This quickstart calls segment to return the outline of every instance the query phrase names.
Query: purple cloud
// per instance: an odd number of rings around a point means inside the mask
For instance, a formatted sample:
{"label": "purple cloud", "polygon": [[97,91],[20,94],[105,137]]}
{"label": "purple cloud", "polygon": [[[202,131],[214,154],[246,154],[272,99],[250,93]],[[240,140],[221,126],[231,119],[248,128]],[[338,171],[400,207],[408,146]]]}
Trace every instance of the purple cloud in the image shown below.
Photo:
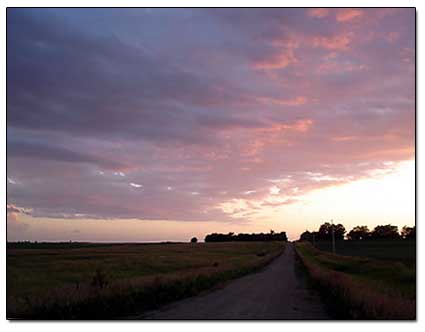
{"label": "purple cloud", "polygon": [[[415,9],[388,10],[384,9],[175,9],[129,10],[107,9],[12,9],[7,11],[7,77],[8,177],[20,185],[8,183],[8,203],[30,209],[32,215],[41,217],[117,219],[122,218],[231,221],[238,212],[230,213],[221,207],[229,202],[245,199],[248,210],[275,207],[296,202],[298,196],[312,190],[367,177],[372,170],[388,168],[388,163],[414,158],[415,106]],[[275,195],[270,196],[273,185]]]}

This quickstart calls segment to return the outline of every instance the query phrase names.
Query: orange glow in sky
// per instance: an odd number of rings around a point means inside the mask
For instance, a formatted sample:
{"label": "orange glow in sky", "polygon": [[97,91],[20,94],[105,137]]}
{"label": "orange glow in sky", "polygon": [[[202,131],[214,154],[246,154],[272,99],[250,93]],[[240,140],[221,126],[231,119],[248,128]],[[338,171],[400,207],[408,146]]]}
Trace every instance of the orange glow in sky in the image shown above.
{"label": "orange glow in sky", "polygon": [[[348,231],[356,225],[367,225],[371,229],[378,225],[390,223],[399,227],[415,224],[415,167],[414,160],[399,163],[392,169],[373,174],[368,178],[341,185],[315,190],[305,195],[297,197],[298,201],[278,208],[266,207],[260,210],[248,209],[250,205],[254,207],[260,203],[253,201],[237,201],[224,207],[229,212],[234,212],[235,217],[239,216],[236,210],[245,208],[254,213],[244,222],[233,222],[150,220],[123,219],[119,220],[91,220],[81,219],[69,220],[49,218],[35,218],[21,214],[18,222],[9,229],[9,241],[20,240],[23,231],[27,239],[43,241],[104,241],[108,242],[131,241],[137,242],[150,241],[186,241],[193,236],[203,239],[206,234],[213,232],[268,232],[271,228],[277,231],[286,230],[291,241],[296,239],[305,229],[316,230],[320,224],[331,219],[344,225]],[[16,227],[20,233],[15,233]],[[269,199],[273,199],[272,194]]]}

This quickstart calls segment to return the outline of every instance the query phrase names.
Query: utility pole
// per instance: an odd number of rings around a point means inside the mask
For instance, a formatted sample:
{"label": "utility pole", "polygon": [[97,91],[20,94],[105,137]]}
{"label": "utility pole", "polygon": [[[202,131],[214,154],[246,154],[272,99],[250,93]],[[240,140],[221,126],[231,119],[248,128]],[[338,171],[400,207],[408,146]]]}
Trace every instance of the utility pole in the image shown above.
{"label": "utility pole", "polygon": [[332,251],[334,255],[336,253],[335,246],[335,235],[334,228],[333,219],[331,219],[332,235]]}

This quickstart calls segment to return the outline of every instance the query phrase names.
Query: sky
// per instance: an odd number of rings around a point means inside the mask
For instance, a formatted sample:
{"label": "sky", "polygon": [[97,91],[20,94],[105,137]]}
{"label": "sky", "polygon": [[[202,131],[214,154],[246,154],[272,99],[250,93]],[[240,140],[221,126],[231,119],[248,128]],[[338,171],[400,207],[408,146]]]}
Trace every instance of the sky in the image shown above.
{"label": "sky", "polygon": [[360,9],[356,8],[204,9],[8,9],[7,14],[7,241],[186,241],[195,235],[201,240],[210,232],[250,232],[286,231],[292,240],[306,229],[313,230],[330,219],[344,224],[348,230],[357,225],[393,224],[400,227],[415,224],[415,8]]}

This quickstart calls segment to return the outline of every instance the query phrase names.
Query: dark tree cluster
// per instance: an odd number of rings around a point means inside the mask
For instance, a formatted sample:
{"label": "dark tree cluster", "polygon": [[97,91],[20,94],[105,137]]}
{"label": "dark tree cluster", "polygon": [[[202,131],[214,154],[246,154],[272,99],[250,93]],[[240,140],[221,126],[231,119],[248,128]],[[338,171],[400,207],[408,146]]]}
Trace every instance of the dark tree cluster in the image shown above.
{"label": "dark tree cluster", "polygon": [[311,232],[307,230],[301,234],[299,240],[301,241],[305,241],[314,242],[315,238],[316,240],[317,232]]}
{"label": "dark tree cluster", "polygon": [[358,226],[353,228],[347,235],[347,240],[377,240],[381,239],[388,240],[400,240],[398,239],[412,240],[416,239],[416,226],[412,227],[404,226],[399,233],[398,227],[389,224],[387,225],[378,225],[370,232],[367,226]]}
{"label": "dark tree cluster", "polygon": [[347,239],[352,240],[365,240],[369,238],[370,238],[370,232],[367,226],[355,226],[347,235]]}
{"label": "dark tree cluster", "polygon": [[254,234],[256,233],[249,234],[239,233],[237,235],[231,232],[227,234],[223,234],[217,233],[208,234],[205,238],[205,242],[219,242],[242,241],[248,241],[246,242],[253,241],[287,241],[286,232],[275,233],[274,231],[270,231],[270,233],[262,233]]}
{"label": "dark tree cluster", "polygon": [[400,239],[400,235],[398,231],[398,227],[388,224],[390,225],[382,225],[376,226],[374,230],[369,235],[371,239]]}
{"label": "dark tree cluster", "polygon": [[[357,241],[368,240],[377,240],[381,239],[390,240],[404,239],[408,240],[412,240],[416,239],[416,226],[410,227],[404,226],[399,233],[398,227],[389,224],[387,225],[377,225],[371,232],[367,226],[356,226],[349,232],[346,235],[347,240]],[[334,228],[335,240],[344,240],[345,229],[342,224],[333,225],[329,223],[325,223],[320,226],[319,231],[312,232],[306,231],[300,235],[300,241],[327,241],[332,239],[332,228]]]}
{"label": "dark tree cluster", "polygon": [[401,235],[403,239],[414,240],[416,239],[416,226],[411,227],[405,226],[404,226],[401,232]]}
{"label": "dark tree cluster", "polygon": [[334,232],[335,240],[343,240],[346,232],[345,227],[341,224],[333,224],[326,222],[320,226],[319,230],[314,232],[305,231],[305,232],[301,234],[300,239],[302,241],[311,241],[309,242],[318,241],[330,241],[332,238],[332,231]]}

